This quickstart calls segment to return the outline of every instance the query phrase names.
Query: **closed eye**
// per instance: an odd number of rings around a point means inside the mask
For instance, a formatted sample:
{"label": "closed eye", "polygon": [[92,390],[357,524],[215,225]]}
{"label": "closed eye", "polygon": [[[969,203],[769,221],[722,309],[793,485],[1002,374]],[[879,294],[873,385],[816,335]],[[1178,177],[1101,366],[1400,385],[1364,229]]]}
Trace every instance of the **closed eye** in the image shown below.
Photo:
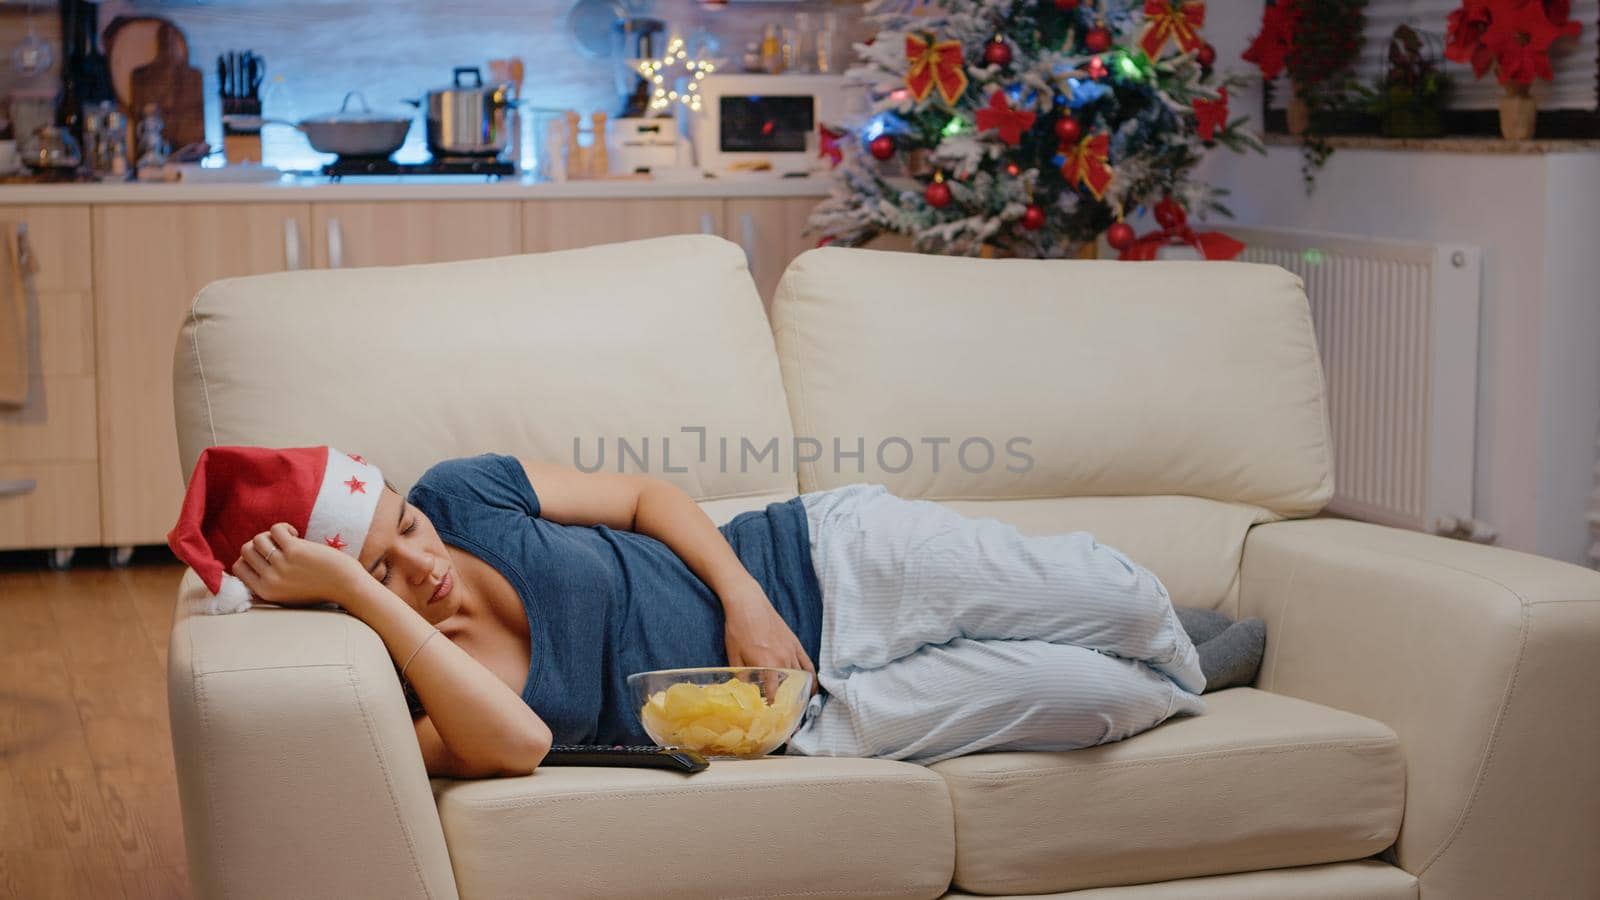
{"label": "closed eye", "polygon": [[[419,525],[419,520],[414,517],[410,524],[400,532],[402,536],[411,534]],[[385,560],[384,565],[384,573],[383,577],[379,579],[381,584],[388,585],[391,579],[391,569]]]}

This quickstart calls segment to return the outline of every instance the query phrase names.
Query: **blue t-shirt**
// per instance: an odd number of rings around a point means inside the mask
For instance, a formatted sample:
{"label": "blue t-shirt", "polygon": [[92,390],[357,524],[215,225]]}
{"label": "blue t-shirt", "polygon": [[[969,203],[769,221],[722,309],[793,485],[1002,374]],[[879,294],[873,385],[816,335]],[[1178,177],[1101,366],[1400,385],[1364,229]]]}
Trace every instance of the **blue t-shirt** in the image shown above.
{"label": "blue t-shirt", "polygon": [[[531,667],[520,696],[550,726],[556,743],[651,743],[637,718],[625,676],[654,669],[726,665],[724,618],[719,597],[664,543],[650,536],[603,526],[571,526],[540,519],[540,501],[519,460],[506,455],[486,454],[442,462],[427,470],[411,490],[408,500],[430,518],[442,540],[494,566],[516,590],[527,614],[531,633]],[[807,517],[798,497],[740,514],[719,529],[814,661],[819,655],[822,595],[810,557]]]}

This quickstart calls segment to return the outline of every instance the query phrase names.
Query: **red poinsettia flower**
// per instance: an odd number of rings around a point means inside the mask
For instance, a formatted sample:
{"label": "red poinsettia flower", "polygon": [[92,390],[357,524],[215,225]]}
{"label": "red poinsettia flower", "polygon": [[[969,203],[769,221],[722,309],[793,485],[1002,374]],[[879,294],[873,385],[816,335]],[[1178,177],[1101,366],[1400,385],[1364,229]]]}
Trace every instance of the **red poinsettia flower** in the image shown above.
{"label": "red poinsettia flower", "polygon": [[1511,9],[1496,9],[1483,38],[1483,42],[1494,54],[1500,81],[1505,84],[1529,85],[1536,77],[1553,81],[1554,74],[1550,63],[1549,50],[1554,41],[1565,36],[1576,36],[1581,30],[1581,25],[1573,20],[1558,24],[1550,19],[1542,2],[1524,2],[1519,4],[1503,4]]}
{"label": "red poinsettia flower", "polygon": [[1470,63],[1476,77],[1481,77],[1493,64],[1494,54],[1483,42],[1483,37],[1490,24],[1491,12],[1489,0],[1466,0],[1460,8],[1450,13],[1448,18],[1447,41],[1444,53],[1447,59],[1464,64]]}
{"label": "red poinsettia flower", "polygon": [[1293,36],[1300,17],[1300,10],[1294,0],[1280,0],[1265,7],[1263,14],[1260,31],[1242,55],[1243,60],[1257,64],[1266,80],[1276,78],[1283,70],[1287,57],[1293,48]]}

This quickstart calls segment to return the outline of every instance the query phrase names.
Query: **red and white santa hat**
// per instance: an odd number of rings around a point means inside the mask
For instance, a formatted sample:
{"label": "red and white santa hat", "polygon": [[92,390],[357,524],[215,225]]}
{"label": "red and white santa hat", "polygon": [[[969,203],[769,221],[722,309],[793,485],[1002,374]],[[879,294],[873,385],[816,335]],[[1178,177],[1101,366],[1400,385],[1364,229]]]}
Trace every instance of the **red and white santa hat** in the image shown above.
{"label": "red and white santa hat", "polygon": [[380,470],[360,457],[328,447],[284,448],[213,446],[202,451],[191,477],[176,526],[168,533],[168,544],[179,559],[193,568],[211,594],[197,611],[214,614],[244,611],[251,606],[251,591],[230,572],[244,544],[279,521],[292,525],[304,539],[322,543],[358,557],[374,516],[384,483]]}

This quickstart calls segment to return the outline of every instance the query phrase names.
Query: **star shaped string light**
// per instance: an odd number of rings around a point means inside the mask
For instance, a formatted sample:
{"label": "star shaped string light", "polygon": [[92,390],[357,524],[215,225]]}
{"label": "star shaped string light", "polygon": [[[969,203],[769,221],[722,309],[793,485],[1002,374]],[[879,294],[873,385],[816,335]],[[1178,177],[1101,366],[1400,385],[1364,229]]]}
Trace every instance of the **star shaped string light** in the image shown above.
{"label": "star shaped string light", "polygon": [[[710,59],[691,58],[681,37],[674,36],[670,40],[661,58],[650,58],[637,61],[635,67],[639,75],[652,85],[651,110],[664,110],[676,102],[695,112],[701,109],[699,85],[702,78],[716,71],[716,62]],[[680,91],[678,81],[687,78]],[[681,67],[682,73],[676,72]]]}

